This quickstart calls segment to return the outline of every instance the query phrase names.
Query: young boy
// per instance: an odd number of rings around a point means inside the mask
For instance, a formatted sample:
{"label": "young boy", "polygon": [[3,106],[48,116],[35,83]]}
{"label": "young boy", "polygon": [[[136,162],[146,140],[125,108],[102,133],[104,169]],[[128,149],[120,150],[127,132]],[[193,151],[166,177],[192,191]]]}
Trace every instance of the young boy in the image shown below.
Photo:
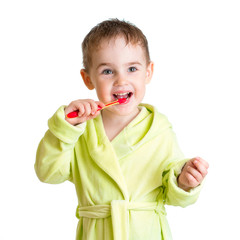
{"label": "young boy", "polygon": [[[76,214],[79,219],[76,239],[93,240],[140,240],[171,239],[171,234],[167,222],[164,204],[176,205],[184,207],[195,202],[199,194],[202,182],[207,173],[208,163],[198,157],[191,159],[185,159],[179,148],[171,126],[166,117],[158,112],[155,107],[141,103],[145,93],[145,85],[150,82],[153,72],[153,64],[150,60],[147,40],[141,31],[133,25],[124,21],[114,20],[105,21],[93,28],[85,38],[82,45],[84,69],[81,70],[81,75],[85,84],[90,90],[95,89],[99,100],[83,99],[74,101],[67,106],[61,106],[48,122],[49,128],[38,147],[35,169],[40,180],[49,183],[60,183],[70,179],[75,185],[78,198],[78,205]],[[127,99],[125,103],[116,105],[97,111],[98,106],[104,107],[106,103],[114,101],[122,98]],[[73,111],[79,111],[77,118],[67,118],[66,115]]]}

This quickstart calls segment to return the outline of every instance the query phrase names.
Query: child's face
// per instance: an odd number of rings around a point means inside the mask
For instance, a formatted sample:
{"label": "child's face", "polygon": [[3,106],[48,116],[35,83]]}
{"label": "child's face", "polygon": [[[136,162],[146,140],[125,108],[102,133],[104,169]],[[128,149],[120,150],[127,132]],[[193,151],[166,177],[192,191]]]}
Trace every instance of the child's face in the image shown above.
{"label": "child's face", "polygon": [[145,53],[140,45],[132,45],[130,42],[127,46],[124,38],[120,37],[107,41],[102,41],[100,48],[92,53],[92,63],[88,74],[82,74],[86,84],[91,89],[95,87],[99,100],[105,104],[116,100],[119,98],[124,97],[128,99],[125,104],[115,105],[104,110],[105,111],[110,111],[122,115],[133,113],[138,111],[138,106],[141,102],[145,94],[145,86],[151,80],[153,69],[153,63],[146,64],[146,60]]}

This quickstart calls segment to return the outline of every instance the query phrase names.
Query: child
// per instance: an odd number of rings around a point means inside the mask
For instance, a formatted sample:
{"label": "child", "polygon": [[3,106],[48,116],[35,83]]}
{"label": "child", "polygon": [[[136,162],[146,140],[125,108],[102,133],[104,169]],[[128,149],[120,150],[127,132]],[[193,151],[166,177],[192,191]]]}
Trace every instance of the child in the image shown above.
{"label": "child", "polygon": [[[81,75],[86,86],[90,90],[95,89],[99,100],[83,99],[74,101],[67,106],[61,106],[48,122],[49,128],[38,147],[35,169],[40,180],[49,183],[59,183],[69,180],[75,184],[78,200],[78,205],[76,214],[79,219],[76,239],[93,240],[139,240],[172,239],[166,218],[164,204],[176,205],[184,207],[195,202],[198,197],[201,187],[200,185],[207,173],[208,163],[198,157],[190,159],[185,159],[179,148],[170,123],[165,116],[159,113],[154,106],[141,103],[145,93],[145,85],[150,82],[153,72],[153,64],[150,60],[147,40],[141,31],[133,25],[124,21],[113,19],[101,23],[94,27],[85,38],[82,45],[84,69],[81,70]],[[104,107],[106,103],[114,101],[122,98],[127,99],[125,103],[116,105],[97,111],[98,106]],[[73,111],[79,111],[77,118],[67,118],[66,115]]]}

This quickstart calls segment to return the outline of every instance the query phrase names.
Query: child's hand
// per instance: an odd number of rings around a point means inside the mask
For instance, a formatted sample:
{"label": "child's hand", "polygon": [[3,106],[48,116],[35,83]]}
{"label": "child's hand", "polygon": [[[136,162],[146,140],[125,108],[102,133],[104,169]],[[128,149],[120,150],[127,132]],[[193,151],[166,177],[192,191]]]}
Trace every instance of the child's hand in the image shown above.
{"label": "child's hand", "polygon": [[73,118],[69,118],[65,117],[65,120],[70,123],[70,124],[75,125],[82,123],[90,119],[92,119],[99,115],[100,111],[96,111],[98,110],[98,106],[102,107],[106,106],[103,103],[89,99],[80,99],[82,100],[77,100],[70,103],[65,109],[65,116],[69,113],[75,111],[79,111],[78,116],[79,117]]}
{"label": "child's hand", "polygon": [[207,174],[207,170],[209,166],[209,165],[206,161],[199,157],[197,157],[188,161],[183,168],[181,173],[178,177],[178,186],[183,189],[183,190],[188,191],[192,188],[194,188],[198,186],[202,182],[204,178]]}

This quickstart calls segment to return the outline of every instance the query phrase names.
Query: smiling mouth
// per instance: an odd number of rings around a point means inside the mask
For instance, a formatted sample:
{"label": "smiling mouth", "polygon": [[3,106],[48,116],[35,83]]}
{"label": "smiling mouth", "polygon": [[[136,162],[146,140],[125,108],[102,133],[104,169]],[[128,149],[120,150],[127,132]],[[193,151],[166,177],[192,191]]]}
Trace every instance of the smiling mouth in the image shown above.
{"label": "smiling mouth", "polygon": [[132,97],[133,93],[131,92],[126,92],[124,93],[117,93],[113,94],[114,99],[116,100],[124,98],[128,100],[129,99]]}

